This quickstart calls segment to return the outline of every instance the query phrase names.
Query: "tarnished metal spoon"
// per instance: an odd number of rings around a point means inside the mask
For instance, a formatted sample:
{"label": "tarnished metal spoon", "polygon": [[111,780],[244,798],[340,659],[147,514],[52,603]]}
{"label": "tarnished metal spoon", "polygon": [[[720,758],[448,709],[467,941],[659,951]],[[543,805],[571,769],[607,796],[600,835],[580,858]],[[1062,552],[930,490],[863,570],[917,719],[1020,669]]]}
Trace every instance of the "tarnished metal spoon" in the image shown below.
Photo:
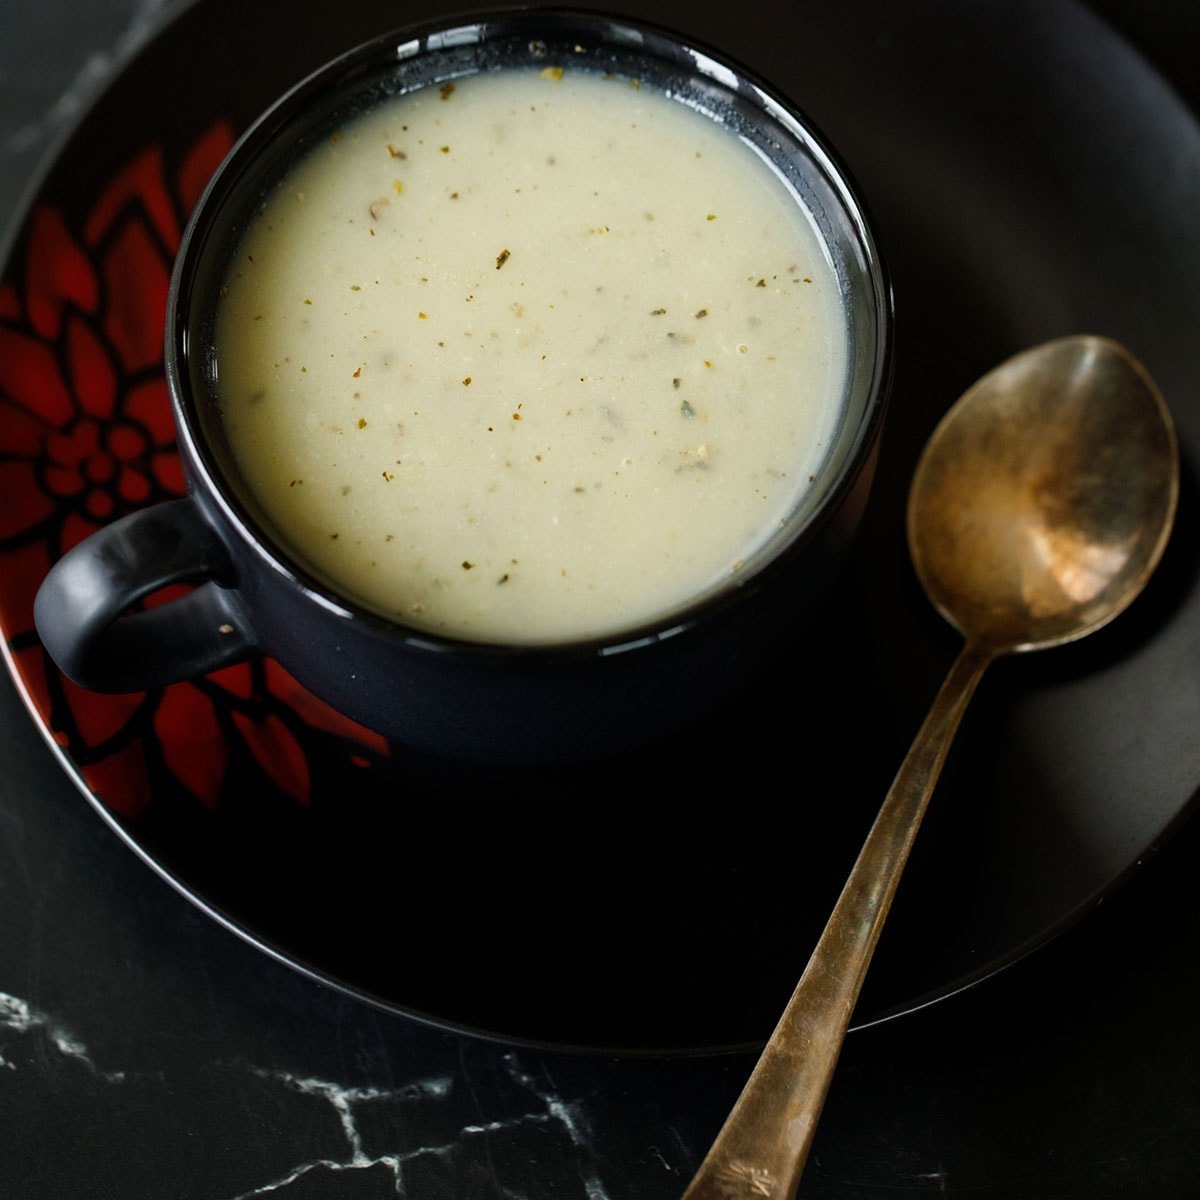
{"label": "tarnished metal spoon", "polygon": [[853,1009],[916,832],[967,704],[987,666],[1001,655],[1046,648],[1078,639],[1109,622],[1139,594],[1163,553],[1174,517],[1178,493],[1178,450],[1169,411],[1148,372],[1124,347],[1106,338],[1082,336],[1052,341],[1017,355],[982,378],[947,413],[927,444],[915,472],[908,507],[908,540],[917,575],[936,608],[964,635],[965,642],[897,774],[803,976],[726,1123],[684,1196],[684,1200],[790,1200],[796,1189]]}

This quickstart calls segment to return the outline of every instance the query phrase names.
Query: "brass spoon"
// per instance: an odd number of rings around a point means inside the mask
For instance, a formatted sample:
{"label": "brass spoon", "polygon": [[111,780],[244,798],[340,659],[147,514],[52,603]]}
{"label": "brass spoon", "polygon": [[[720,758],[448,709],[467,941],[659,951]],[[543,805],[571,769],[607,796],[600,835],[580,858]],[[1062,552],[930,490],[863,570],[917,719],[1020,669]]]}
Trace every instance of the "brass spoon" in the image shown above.
{"label": "brass spoon", "polygon": [[1120,614],[1142,589],[1162,555],[1172,523],[1178,496],[1178,453],[1172,422],[1159,391],[1141,364],[1121,345],[1100,337],[1082,336],[1053,341],[1019,354],[977,381],[942,419],[918,462],[908,504],[908,539],[916,572],[933,603],[967,640],[897,774],[807,967],[738,1101],[684,1196],[684,1200],[792,1200],[804,1166],[848,1023],[910,849],[963,713],[985,669],[998,656],[1055,646],[1087,635]]}

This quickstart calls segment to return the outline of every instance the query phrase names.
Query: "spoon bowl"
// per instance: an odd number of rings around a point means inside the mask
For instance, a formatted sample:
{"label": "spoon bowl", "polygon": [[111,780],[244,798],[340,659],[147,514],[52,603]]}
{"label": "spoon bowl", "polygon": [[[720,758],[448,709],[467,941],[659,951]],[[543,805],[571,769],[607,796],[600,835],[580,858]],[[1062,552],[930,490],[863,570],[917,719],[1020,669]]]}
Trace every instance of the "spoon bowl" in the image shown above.
{"label": "spoon bowl", "polygon": [[977,381],[946,414],[925,447],[913,478],[908,509],[908,540],[916,573],[934,605],[965,637],[1001,653],[1033,650],[1077,639],[1115,618],[1141,590],[1165,548],[1178,495],[1177,449],[1171,420],[1159,391],[1141,364],[1119,342],[1083,335],[1057,340],[1018,354]]}
{"label": "spoon bowl", "polygon": [[910,493],[907,532],[915,571],[934,605],[965,637],[965,646],[952,667],[893,782],[802,977],[724,1126],[684,1195],[684,1200],[790,1200],[794,1196],[855,1003],[919,826],[964,712],[987,666],[998,656],[1054,646],[1086,636],[1119,615],[1141,591],[1162,556],[1174,520],[1179,488],[1179,454],[1170,413],[1149,374],[1127,349],[1105,337],[1081,336],[1051,341],[1017,355],[981,378],[945,415],[921,454]]}

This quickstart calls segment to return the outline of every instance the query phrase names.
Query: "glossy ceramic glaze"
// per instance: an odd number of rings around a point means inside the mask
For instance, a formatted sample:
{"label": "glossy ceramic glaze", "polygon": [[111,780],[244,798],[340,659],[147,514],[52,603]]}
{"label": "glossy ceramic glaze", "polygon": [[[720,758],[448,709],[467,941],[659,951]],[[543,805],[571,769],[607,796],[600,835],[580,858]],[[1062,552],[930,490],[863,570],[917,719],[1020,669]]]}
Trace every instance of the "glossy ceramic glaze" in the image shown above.
{"label": "glossy ceramic glaze", "polygon": [[[837,572],[866,503],[891,372],[891,294],[877,242],[854,187],[830,150],[797,110],[735,63],[655,28],[568,12],[510,12],[452,26],[426,26],[386,35],[342,57],[298,85],[251,128],[216,174],[183,238],[167,310],[167,371],[190,498],[133,514],[105,529],[56,565],[38,599],[38,627],[49,650],[67,673],[89,689],[128,691],[193,677],[264,652],[344,714],[390,739],[442,754],[494,761],[555,761],[596,755],[642,743],[695,721],[757,677],[781,646],[796,635]],[[436,85],[480,70],[557,61],[565,57],[688,97],[768,158],[800,196],[821,231],[843,291],[850,345],[843,416],[824,466],[782,532],[730,587],[658,621],[604,639],[537,647],[475,644],[408,630],[344,599],[287,552],[237,474],[219,422],[212,362],[216,303],[232,249],[267,188],[348,103],[386,91]],[[180,579],[201,582],[188,596],[132,616],[120,616],[132,603]]]}

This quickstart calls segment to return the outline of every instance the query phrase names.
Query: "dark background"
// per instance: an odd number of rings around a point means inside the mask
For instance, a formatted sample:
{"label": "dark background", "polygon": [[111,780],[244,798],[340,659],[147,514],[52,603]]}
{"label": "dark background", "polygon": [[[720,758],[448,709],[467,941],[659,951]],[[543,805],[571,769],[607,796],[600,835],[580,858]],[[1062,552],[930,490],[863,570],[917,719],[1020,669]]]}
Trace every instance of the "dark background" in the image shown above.
{"label": "dark background", "polygon": [[[63,777],[6,679],[0,700],[0,1198],[70,1198],[415,1197],[421,1200],[668,1200],[681,1192],[750,1067],[746,1056],[664,1061],[544,1053],[445,1034],[376,1011],[274,963],[196,911],[124,847]],[[1196,901],[1200,831],[1194,821],[1093,913],[1056,941],[979,987],[849,1038],[800,1193],[811,1200],[895,1200],[921,1196],[1186,1200],[1200,1193],[1200,921]],[[168,5],[119,0],[44,0],[36,6],[0,6],[0,215],[10,215],[47,142]],[[1195,109],[1200,103],[1200,13],[1194,3],[1106,3],[1093,5],[1164,71]],[[1180,297],[1179,320],[1194,321],[1195,297]]]}

